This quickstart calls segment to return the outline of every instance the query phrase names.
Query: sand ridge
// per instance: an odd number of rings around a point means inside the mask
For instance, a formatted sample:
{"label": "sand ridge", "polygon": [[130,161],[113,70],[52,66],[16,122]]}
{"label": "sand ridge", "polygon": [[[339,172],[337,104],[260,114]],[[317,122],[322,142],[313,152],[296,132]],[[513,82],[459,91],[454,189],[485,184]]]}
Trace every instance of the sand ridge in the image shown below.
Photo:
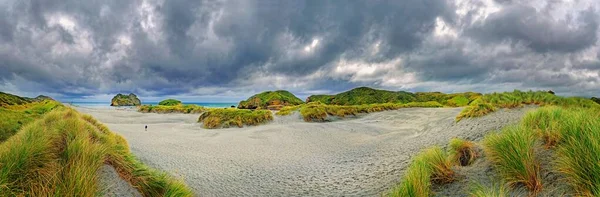
{"label": "sand ridge", "polygon": [[[146,114],[129,110],[77,108],[80,112],[90,114],[107,125],[110,129],[123,135],[128,141],[134,154],[147,164],[185,179],[186,183],[200,196],[378,196],[397,184],[409,162],[411,156],[432,145],[445,145],[451,137],[460,137],[473,140],[479,139],[486,133],[518,121],[527,109],[503,110],[480,118],[464,120],[458,123],[453,120],[462,108],[411,108],[367,114],[359,117],[324,123],[304,123],[298,113],[285,117],[277,117],[269,124],[251,127],[207,130],[196,122],[199,115],[189,114]],[[144,125],[148,125],[148,131],[144,131]]]}

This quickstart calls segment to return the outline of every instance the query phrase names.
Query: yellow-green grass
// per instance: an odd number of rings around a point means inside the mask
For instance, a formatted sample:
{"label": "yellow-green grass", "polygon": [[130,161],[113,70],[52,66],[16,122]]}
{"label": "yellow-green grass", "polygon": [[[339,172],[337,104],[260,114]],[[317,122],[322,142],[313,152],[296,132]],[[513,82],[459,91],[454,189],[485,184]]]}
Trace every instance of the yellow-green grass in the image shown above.
{"label": "yellow-green grass", "polygon": [[270,110],[260,110],[238,109],[211,109],[200,115],[198,122],[202,122],[204,127],[209,129],[216,128],[227,128],[233,126],[242,127],[245,125],[257,125],[265,123],[274,119]]}
{"label": "yellow-green grass", "polygon": [[428,102],[413,102],[404,104],[394,103],[369,104],[361,105],[330,105],[322,104],[318,102],[313,102],[306,104],[300,106],[300,113],[306,122],[321,122],[326,121],[327,116],[335,116],[343,118],[347,116],[355,116],[361,113],[368,113],[384,111],[391,110],[396,110],[401,108],[422,107],[427,107],[431,108],[444,107],[436,101],[430,101]]}
{"label": "yellow-green grass", "polygon": [[443,183],[449,183],[455,180],[455,172],[451,169],[452,163],[448,158],[448,154],[439,147],[435,146],[423,151],[415,156],[412,162],[408,168],[400,184],[390,192],[390,196],[400,197],[404,197],[408,196],[413,197],[425,197],[430,196],[432,183],[442,184]]}
{"label": "yellow-green grass", "polygon": [[207,109],[206,107],[191,104],[187,105],[154,105],[156,106],[148,105],[143,105],[138,107],[138,111],[140,112],[147,113],[185,113],[187,114],[202,113],[208,110]]}
{"label": "yellow-green grass", "polygon": [[149,168],[138,161],[131,154],[125,140],[120,136],[110,131],[90,116],[78,114],[75,110],[61,106],[21,128],[17,134],[0,145],[0,194],[11,196],[95,196],[100,194],[98,187],[98,169],[105,164],[111,164],[118,171],[122,178],[128,181],[145,196],[192,196],[191,190],[180,181],[172,178],[163,173]]}
{"label": "yellow-green grass", "polygon": [[479,117],[493,112],[497,110],[497,108],[492,105],[492,104],[480,102],[476,102],[477,100],[469,106],[463,109],[456,118],[457,122],[465,118]]}
{"label": "yellow-green grass", "polygon": [[484,151],[488,159],[493,163],[495,168],[503,178],[506,183],[512,186],[523,184],[533,194],[537,194],[542,188],[542,183],[540,171],[540,163],[534,152],[536,137],[533,131],[521,126],[518,125],[505,127],[500,133],[492,133],[487,135],[483,141],[484,147]]}
{"label": "yellow-green grass", "polygon": [[507,188],[505,184],[499,184],[497,183],[490,186],[492,187],[487,187],[482,185],[478,183],[474,183],[471,188],[470,195],[472,197],[506,197],[510,196],[508,192],[510,188]]}
{"label": "yellow-green grass", "polygon": [[4,141],[15,134],[21,127],[38,118],[60,105],[61,104],[55,101],[46,100],[46,101],[33,102],[17,105],[7,105],[3,107],[0,107],[0,142]]}
{"label": "yellow-green grass", "polygon": [[302,105],[298,105],[294,106],[285,106],[277,112],[276,111],[276,115],[282,116],[286,116],[291,114],[293,111],[297,111],[301,106]]}
{"label": "yellow-green grass", "polygon": [[182,105],[182,102],[178,100],[174,99],[168,99],[161,101],[157,104],[159,105],[174,106],[178,105]]}
{"label": "yellow-green grass", "polygon": [[464,118],[476,117],[483,116],[493,111],[490,109],[501,108],[512,108],[521,107],[524,105],[536,105],[545,106],[549,105],[556,106],[571,107],[600,108],[600,105],[590,99],[578,97],[562,97],[543,91],[523,91],[515,90],[514,92],[509,92],[485,94],[480,99],[474,101],[459,114],[456,119],[459,121]]}
{"label": "yellow-green grass", "polygon": [[448,149],[449,155],[451,161],[458,165],[465,166],[471,165],[475,160],[478,156],[477,152],[475,149],[475,143],[474,143],[470,141],[458,138],[454,138],[450,140]]}

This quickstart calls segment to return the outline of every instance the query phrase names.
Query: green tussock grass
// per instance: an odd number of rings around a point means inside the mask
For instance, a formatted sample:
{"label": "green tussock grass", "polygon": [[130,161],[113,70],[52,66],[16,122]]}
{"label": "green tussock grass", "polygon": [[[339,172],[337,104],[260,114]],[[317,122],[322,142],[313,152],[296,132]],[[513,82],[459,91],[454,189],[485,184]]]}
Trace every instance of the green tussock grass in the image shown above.
{"label": "green tussock grass", "polygon": [[449,155],[451,161],[458,165],[465,166],[471,165],[475,160],[478,156],[478,155],[475,149],[475,145],[473,142],[462,139],[456,138],[454,138],[450,140],[448,149]]}
{"label": "green tussock grass", "polygon": [[580,108],[572,107],[568,108],[558,107],[545,107],[533,112],[528,113],[522,122],[524,126],[538,131],[544,141],[547,148],[553,148],[556,152],[557,158],[555,169],[566,177],[566,182],[573,187],[577,195],[584,196],[600,196],[600,114],[598,109],[590,108]]}
{"label": "green tussock grass", "polygon": [[[595,108],[600,108],[600,105],[590,99],[578,97],[560,97],[545,91],[524,91],[514,90],[513,92],[493,93],[484,95],[477,101],[473,101],[470,106],[465,108],[456,118],[459,121],[464,118],[476,117],[483,116],[493,111],[487,110],[493,108],[489,107],[483,108],[483,105],[490,105],[495,108],[516,108],[525,105],[553,106],[572,107]],[[474,107],[473,103],[478,103],[480,107]]]}
{"label": "green tussock grass", "polygon": [[[184,185],[178,180],[173,179],[160,172],[151,169],[137,161],[129,151],[126,141],[89,116],[80,114],[74,110],[66,107],[60,106],[38,119],[20,129],[17,134],[0,145],[0,194],[11,196],[94,196],[99,195],[97,180],[97,170],[106,163],[111,164],[125,180],[127,180],[145,196],[165,196],[174,190],[184,196],[192,196],[191,190]],[[144,177],[140,172],[147,172]]]}
{"label": "green tussock grass", "polygon": [[467,107],[462,110],[456,118],[456,121],[459,121],[465,118],[479,117],[493,112],[497,110],[497,108],[493,106],[494,105],[488,103],[476,102]]}
{"label": "green tussock grass", "polygon": [[32,102],[22,104],[12,105],[7,105],[3,107],[0,107],[0,142],[4,141],[15,134],[21,127],[29,123],[54,109],[61,104],[55,101],[45,100],[46,101]]}
{"label": "green tussock grass", "polygon": [[440,184],[445,183],[449,183],[455,180],[455,172],[451,169],[452,163],[448,158],[447,153],[437,146],[435,147],[429,148],[416,155],[407,170],[399,185],[390,192],[390,196],[399,197],[404,197],[408,196],[413,197],[427,197],[431,195],[431,191],[430,190],[432,183],[436,183]]}
{"label": "green tussock grass", "polygon": [[510,126],[505,128],[499,133],[492,133],[487,135],[483,141],[484,147],[484,151],[488,159],[493,163],[495,168],[503,178],[508,185],[515,186],[522,183],[532,194],[537,194],[542,188],[542,184],[540,172],[540,163],[534,152],[536,137],[532,131],[520,126]]}
{"label": "green tussock grass", "polygon": [[227,128],[233,126],[242,127],[245,125],[256,125],[263,124],[274,119],[270,110],[259,110],[237,109],[211,109],[200,115],[198,122],[202,122],[205,128]]}
{"label": "green tussock grass", "polygon": [[281,109],[280,110],[276,112],[276,115],[282,116],[286,116],[291,114],[294,111],[298,111],[301,106],[302,105],[297,105],[295,106],[286,106]]}
{"label": "green tussock grass", "polygon": [[182,113],[189,114],[202,113],[208,110],[207,109],[206,107],[190,104],[188,105],[158,105],[154,106],[150,105],[146,105],[138,106],[138,110],[139,112],[148,113]]}
{"label": "green tussock grass", "polygon": [[420,107],[425,107],[432,108],[443,107],[442,105],[434,101],[428,102],[413,102],[404,104],[394,103],[369,104],[359,105],[352,105],[348,106],[342,105],[330,105],[324,104],[317,102],[313,102],[306,104],[300,106],[300,113],[303,118],[306,122],[321,122],[326,121],[327,116],[334,116],[343,118],[349,116],[355,116],[361,113],[368,113],[385,111],[390,110],[395,110],[403,108]]}
{"label": "green tussock grass", "polygon": [[168,106],[172,106],[181,105],[182,103],[181,101],[174,99],[168,99],[161,101],[157,104],[159,105]]}
{"label": "green tussock grass", "polygon": [[470,196],[473,197],[508,197],[510,196],[508,192],[510,189],[505,186],[505,184],[494,184],[490,187],[487,187],[478,183],[476,183],[471,186]]}

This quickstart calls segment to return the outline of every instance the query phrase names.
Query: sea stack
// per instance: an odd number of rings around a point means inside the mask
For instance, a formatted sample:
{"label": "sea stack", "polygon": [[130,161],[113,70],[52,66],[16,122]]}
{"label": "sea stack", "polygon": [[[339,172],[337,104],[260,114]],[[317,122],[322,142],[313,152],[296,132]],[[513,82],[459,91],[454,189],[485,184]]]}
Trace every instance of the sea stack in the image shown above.
{"label": "sea stack", "polygon": [[141,103],[140,99],[138,99],[136,95],[132,93],[128,94],[130,95],[118,94],[112,98],[111,102],[111,106],[137,106],[141,105]]}

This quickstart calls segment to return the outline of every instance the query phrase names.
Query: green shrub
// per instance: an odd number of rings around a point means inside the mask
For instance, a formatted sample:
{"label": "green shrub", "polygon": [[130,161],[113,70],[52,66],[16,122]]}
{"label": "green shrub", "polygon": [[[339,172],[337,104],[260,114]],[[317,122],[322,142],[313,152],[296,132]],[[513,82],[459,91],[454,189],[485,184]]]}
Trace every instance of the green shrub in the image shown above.
{"label": "green shrub", "polygon": [[511,185],[524,184],[533,194],[537,194],[542,188],[540,169],[540,164],[534,152],[534,148],[536,139],[534,134],[532,131],[520,126],[510,126],[505,128],[499,133],[492,133],[487,135],[483,141],[484,147],[484,151],[488,158],[494,165],[497,170],[508,184]]}
{"label": "green shrub", "polygon": [[200,115],[198,122],[202,122],[205,128],[210,128],[208,129],[225,127],[226,128],[233,126],[242,127],[245,125],[256,125],[265,123],[274,119],[270,110],[258,110],[236,109],[211,109]]}
{"label": "green shrub", "polygon": [[181,105],[182,103],[181,101],[173,99],[168,99],[161,101],[157,104],[159,105],[168,106],[172,106]]}
{"label": "green shrub", "polygon": [[461,96],[456,96],[447,101],[447,105],[450,106],[456,107],[460,107],[468,105],[470,101],[469,100],[467,97],[460,95]]}

